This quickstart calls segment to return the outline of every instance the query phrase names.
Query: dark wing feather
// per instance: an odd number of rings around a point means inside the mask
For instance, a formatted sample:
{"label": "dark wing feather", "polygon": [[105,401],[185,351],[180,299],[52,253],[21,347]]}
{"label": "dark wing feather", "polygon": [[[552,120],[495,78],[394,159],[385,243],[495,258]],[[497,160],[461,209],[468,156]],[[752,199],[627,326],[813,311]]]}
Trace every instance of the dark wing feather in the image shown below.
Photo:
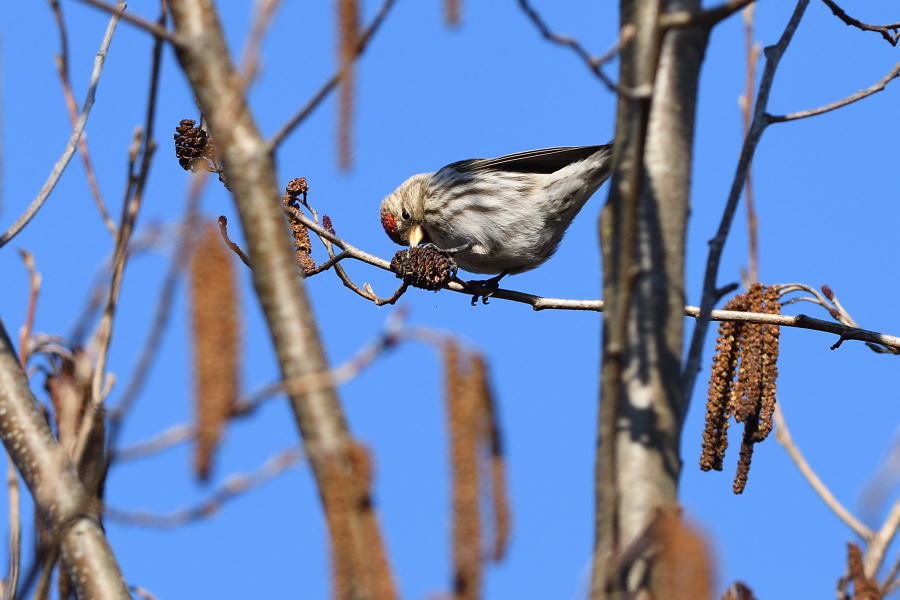
{"label": "dark wing feather", "polygon": [[491,159],[472,159],[460,161],[448,165],[443,169],[451,169],[461,173],[473,173],[487,171],[498,171],[540,173],[548,174],[553,173],[568,165],[586,158],[605,147],[601,145],[594,146],[558,147],[527,151]]}

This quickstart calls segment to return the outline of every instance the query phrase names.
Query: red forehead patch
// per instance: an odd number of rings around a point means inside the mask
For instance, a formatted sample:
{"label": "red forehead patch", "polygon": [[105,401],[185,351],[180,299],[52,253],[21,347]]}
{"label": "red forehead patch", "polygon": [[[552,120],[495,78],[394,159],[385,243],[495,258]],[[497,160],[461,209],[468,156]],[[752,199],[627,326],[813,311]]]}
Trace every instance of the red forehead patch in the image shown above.
{"label": "red forehead patch", "polygon": [[382,213],[381,218],[381,222],[384,229],[388,236],[397,244],[403,245],[397,233],[397,222],[395,217],[391,212],[387,211]]}

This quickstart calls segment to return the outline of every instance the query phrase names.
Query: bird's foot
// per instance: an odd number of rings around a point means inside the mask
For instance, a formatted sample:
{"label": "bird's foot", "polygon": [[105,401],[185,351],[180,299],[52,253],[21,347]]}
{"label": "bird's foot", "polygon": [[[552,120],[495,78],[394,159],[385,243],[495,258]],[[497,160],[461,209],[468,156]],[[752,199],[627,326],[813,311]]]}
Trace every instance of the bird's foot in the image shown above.
{"label": "bird's foot", "polygon": [[471,280],[466,282],[467,287],[474,288],[481,288],[480,290],[476,290],[471,299],[471,305],[476,307],[479,297],[484,305],[490,304],[488,300],[499,288],[499,281],[509,273],[505,271],[494,277],[483,280]]}

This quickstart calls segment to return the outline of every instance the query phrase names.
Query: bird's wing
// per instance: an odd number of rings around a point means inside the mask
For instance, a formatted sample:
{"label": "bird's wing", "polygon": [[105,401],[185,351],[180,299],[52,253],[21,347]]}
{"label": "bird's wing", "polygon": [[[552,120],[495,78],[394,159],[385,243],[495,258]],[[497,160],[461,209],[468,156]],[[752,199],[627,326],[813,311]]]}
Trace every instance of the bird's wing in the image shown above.
{"label": "bird's wing", "polygon": [[559,147],[540,149],[522,152],[489,159],[470,159],[457,162],[448,165],[442,169],[451,169],[459,173],[472,173],[488,171],[497,171],[539,173],[550,174],[570,164],[585,159],[600,150],[609,146],[598,145],[593,146]]}

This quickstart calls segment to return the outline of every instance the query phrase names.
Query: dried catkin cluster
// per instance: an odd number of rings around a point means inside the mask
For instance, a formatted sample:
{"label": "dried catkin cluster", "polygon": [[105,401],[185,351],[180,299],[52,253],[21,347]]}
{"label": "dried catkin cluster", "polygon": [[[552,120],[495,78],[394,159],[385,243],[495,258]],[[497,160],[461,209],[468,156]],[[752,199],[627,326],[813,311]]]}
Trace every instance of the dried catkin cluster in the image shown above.
{"label": "dried catkin cluster", "polygon": [[194,360],[196,431],[195,469],[198,479],[207,479],[211,469],[212,458],[227,421],[233,413],[239,389],[240,342],[239,303],[236,278],[231,255],[220,241],[217,226],[210,222],[205,224],[191,261],[190,278]]}
{"label": "dried catkin cluster", "polygon": [[337,600],[350,600],[363,596],[388,600],[398,597],[387,558],[382,551],[384,545],[381,539],[371,494],[372,476],[372,462],[367,448],[349,439],[340,449],[330,450],[327,459],[323,463],[321,478],[321,487],[332,546],[333,597]]}
{"label": "dried catkin cluster", "polygon": [[391,260],[390,269],[407,284],[427,290],[438,290],[448,283],[456,275],[457,266],[454,260],[446,253],[433,247],[425,246],[398,251]]}
{"label": "dried catkin cluster", "polygon": [[[298,220],[294,218],[289,218],[290,225],[294,241],[295,253],[297,261],[304,273],[308,274],[316,268],[315,262],[311,257],[312,246],[307,228]],[[300,211],[300,202],[306,203],[306,195],[309,188],[305,176],[290,181],[285,188],[285,193],[282,197],[282,203],[286,206]]]}
{"label": "dried catkin cluster", "polygon": [[[725,321],[720,324],[713,362],[708,393],[706,420],[700,462],[701,470],[722,470],[730,416],[734,416],[736,422],[744,423],[744,431],[733,491],[740,494],[746,485],[754,444],[763,441],[772,429],[775,401],[779,339],[779,329],[776,325],[731,321]],[[724,305],[727,310],[780,314],[779,288],[755,283],[747,293],[738,295]]]}
{"label": "dried catkin cluster", "polygon": [[[492,557],[497,562],[505,555],[510,525],[510,519],[505,484],[505,466],[493,398],[488,381],[485,362],[481,355],[462,353],[456,341],[449,341],[444,346],[445,393],[449,428],[452,483],[453,537],[453,599],[458,600],[474,600],[481,597],[482,567],[482,521],[479,508],[482,504],[482,497],[491,494],[490,502],[483,503],[492,507],[493,532]],[[490,472],[490,485],[484,485],[482,474]]]}
{"label": "dried catkin cluster", "polygon": [[[859,546],[851,542],[848,545],[848,561],[847,574],[841,581],[839,586],[845,592],[844,596],[853,600],[883,600],[884,596],[878,581],[867,576],[865,572],[863,555]],[[853,588],[852,596],[846,593],[846,588],[848,584],[852,584]]]}
{"label": "dried catkin cluster", "polygon": [[176,128],[174,136],[176,156],[181,167],[186,170],[196,171],[201,165],[205,171],[208,167],[210,161],[214,161],[213,147],[209,140],[207,132],[195,124],[195,120],[183,119]]}
{"label": "dried catkin cluster", "polygon": [[338,141],[340,166],[345,169],[351,167],[352,157],[352,121],[355,90],[355,60],[359,43],[359,11],[358,0],[338,0],[338,56],[341,73],[341,79],[339,92],[338,127]]}

